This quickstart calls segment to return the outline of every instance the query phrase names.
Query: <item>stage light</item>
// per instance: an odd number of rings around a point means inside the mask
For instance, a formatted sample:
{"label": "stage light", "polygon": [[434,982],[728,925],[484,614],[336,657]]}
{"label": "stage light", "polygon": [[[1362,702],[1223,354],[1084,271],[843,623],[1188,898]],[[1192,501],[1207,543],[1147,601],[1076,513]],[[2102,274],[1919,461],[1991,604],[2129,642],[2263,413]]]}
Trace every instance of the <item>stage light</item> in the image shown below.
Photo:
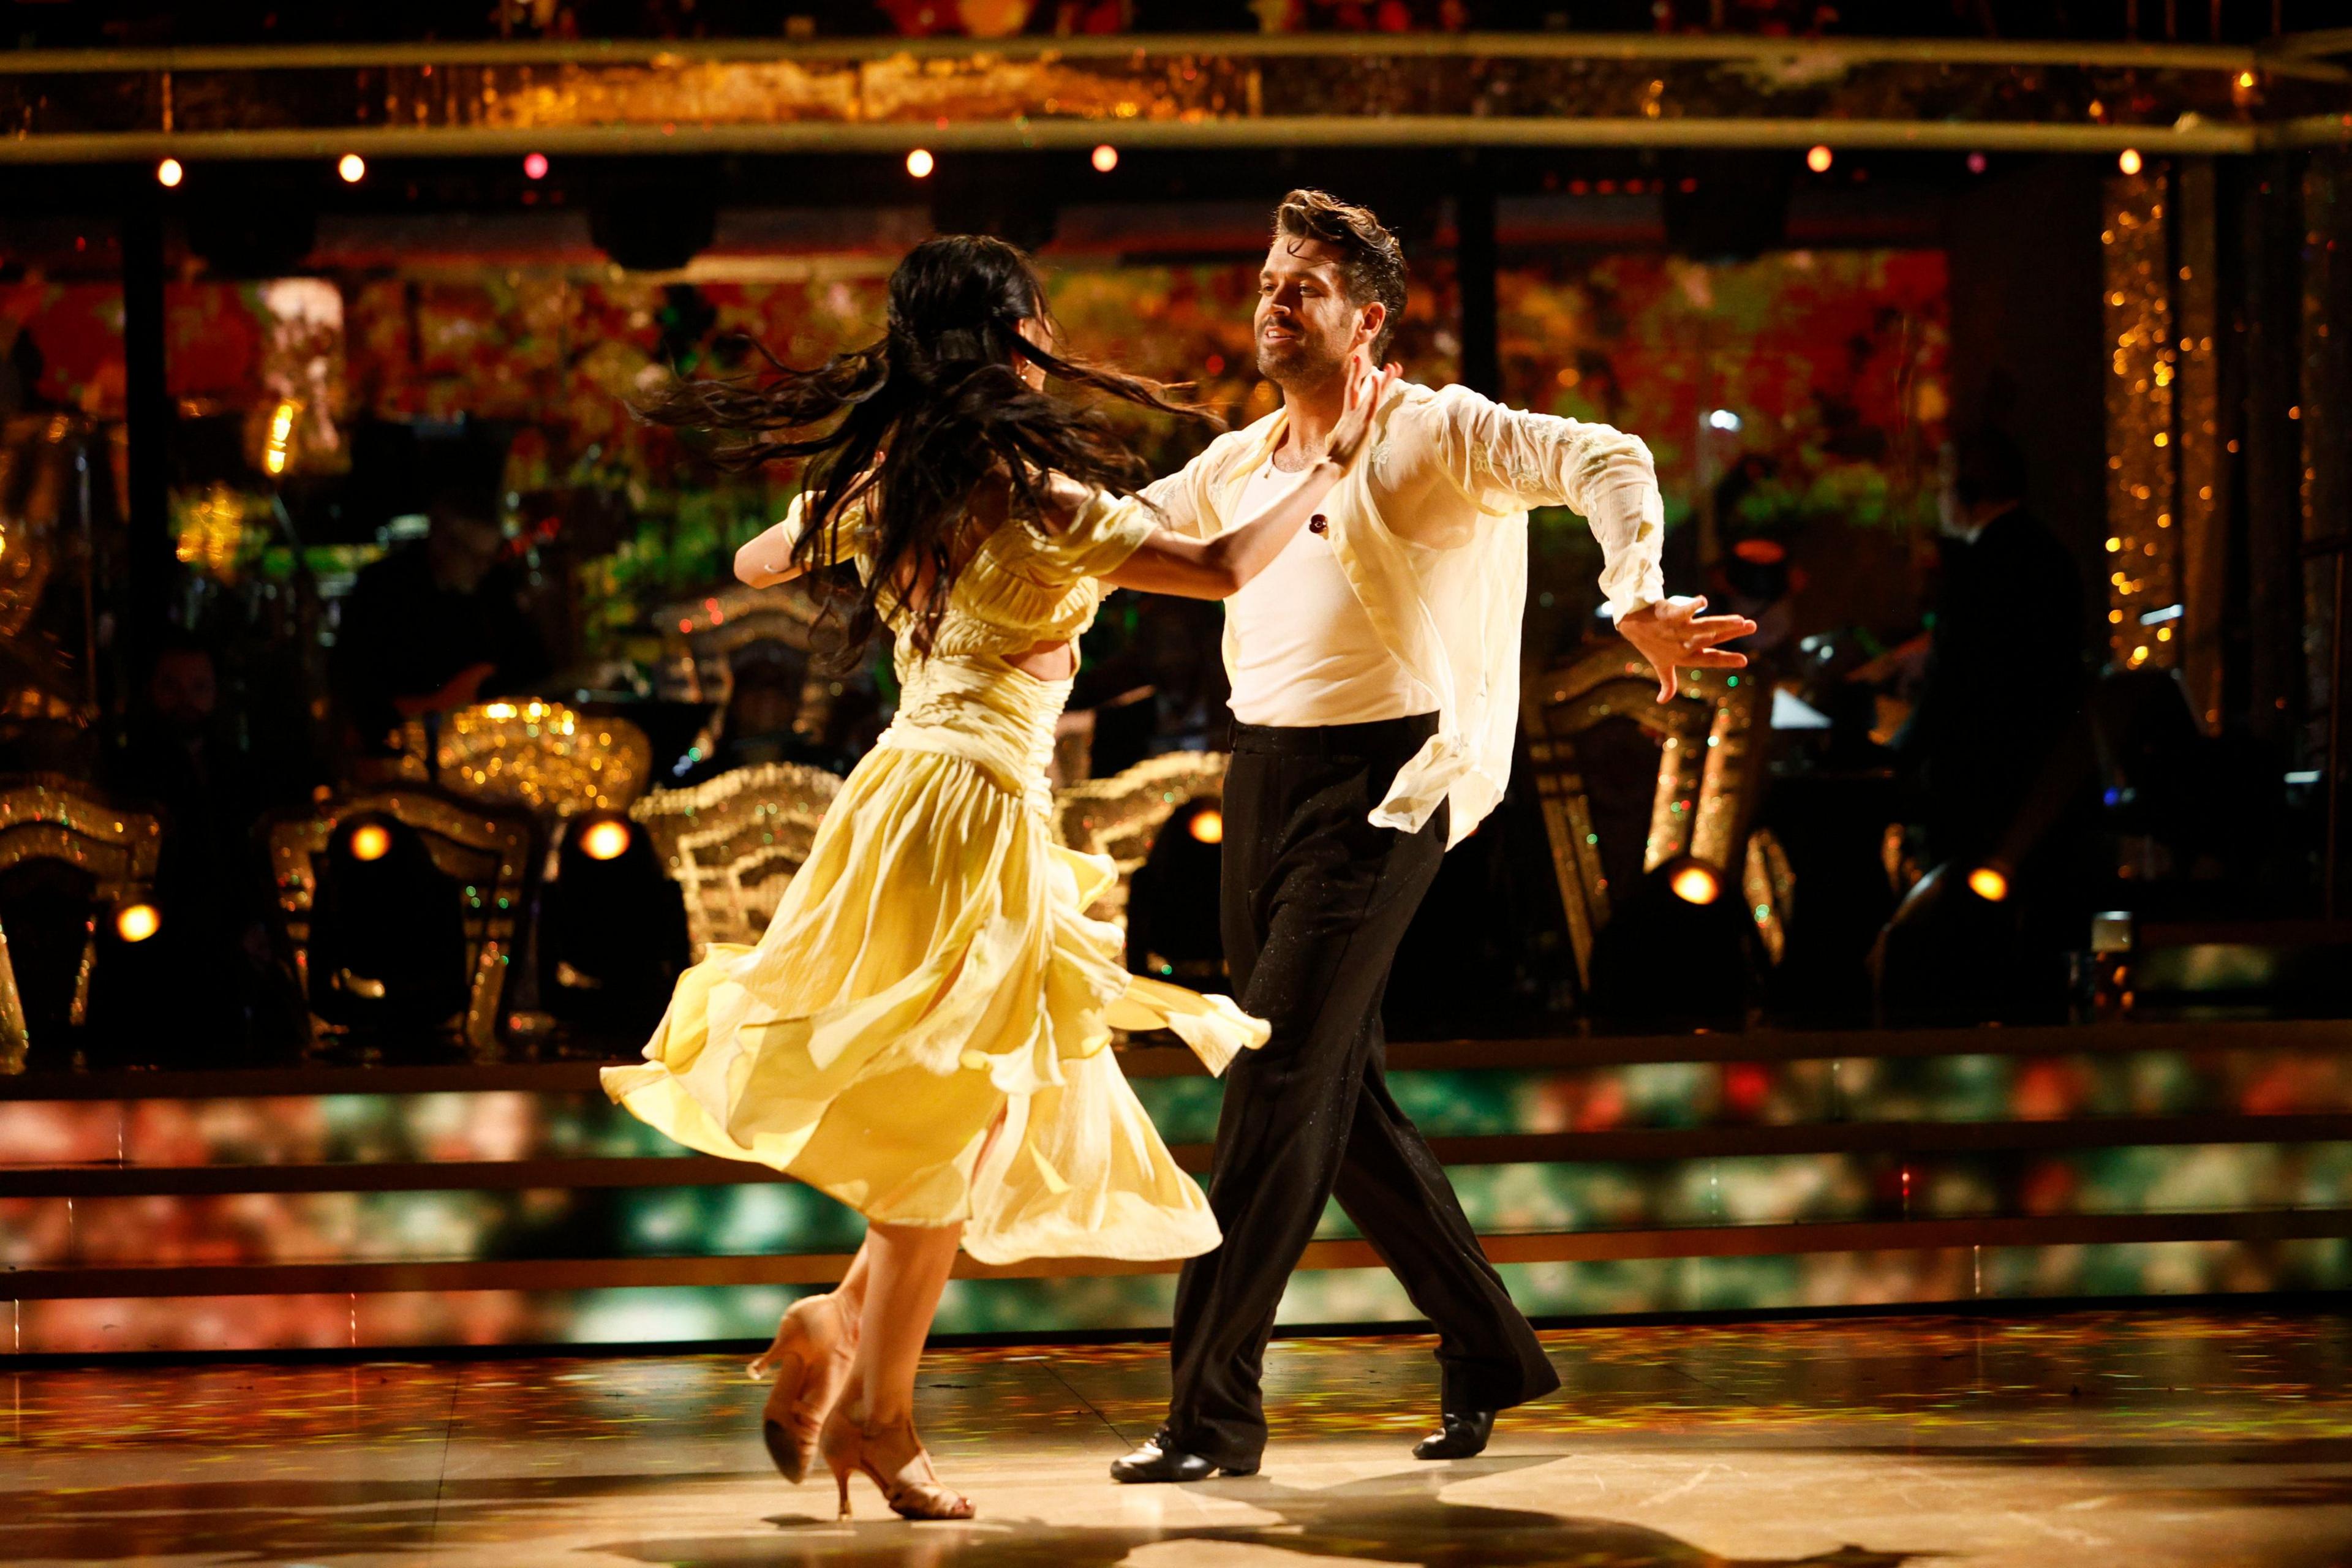
{"label": "stage light", "polygon": [[1692,905],[1706,906],[1714,903],[1721,892],[1720,879],[1713,869],[1696,860],[1686,862],[1674,870],[1669,880],[1669,886],[1676,897]]}
{"label": "stage light", "polygon": [[1982,174],[1988,167],[1988,159],[1982,152],[1972,152],[1967,156],[1966,166],[1971,174]]}
{"label": "stage light", "polygon": [[561,843],[553,871],[541,890],[536,940],[539,1006],[582,1034],[606,1037],[640,1037],[658,1021],[691,955],[683,892],[666,874],[650,836],[638,833],[618,814],[597,813],[572,820]]}
{"label": "stage light", "polygon": [[2007,877],[2001,870],[1990,866],[1982,866],[1970,870],[1966,879],[1968,888],[1979,898],[1989,902],[1997,903],[2003,901],[2008,897],[2009,888]]}
{"label": "stage light", "polygon": [[1108,142],[1097,146],[1092,152],[1091,162],[1093,168],[1098,173],[1108,174],[1118,166],[1119,155],[1116,148]]}
{"label": "stage light", "polygon": [[298,405],[290,400],[280,400],[273,412],[264,451],[264,468],[271,477],[281,475],[287,467],[293,424]]}
{"label": "stage light", "polygon": [[184,176],[184,167],[176,158],[165,157],[157,164],[156,176],[158,183],[167,188],[174,188],[181,184]]}
{"label": "stage light", "polygon": [[337,163],[337,172],[341,180],[347,184],[357,184],[364,177],[366,171],[365,161],[356,153],[343,154]]}
{"label": "stage light", "polygon": [[544,178],[549,170],[549,161],[543,153],[534,152],[526,155],[523,161],[523,168],[527,178],[535,181]]}
{"label": "stage light", "polygon": [[932,173],[935,167],[934,156],[927,150],[919,147],[910,151],[906,157],[905,164],[908,174],[917,179],[928,178]]}
{"label": "stage light", "polygon": [[1714,429],[1728,433],[1737,433],[1743,427],[1743,421],[1736,412],[1724,408],[1717,408],[1707,415],[1707,425]]}
{"label": "stage light", "polygon": [[485,892],[442,869],[421,831],[393,816],[373,814],[346,823],[312,863],[316,876],[306,966],[306,986],[311,1012],[334,1025],[363,1032],[412,1036],[443,1033],[467,1010],[474,969],[467,948],[466,912],[480,901]]}
{"label": "stage light", "polygon": [[153,904],[142,901],[125,904],[116,910],[114,921],[115,931],[123,942],[131,943],[142,942],[155,935],[162,924],[160,912]]}
{"label": "stage light", "polygon": [[1825,144],[1816,144],[1806,153],[1806,163],[1809,169],[1817,174],[1826,173],[1832,165],[1834,155],[1831,148]]}
{"label": "stage light", "polygon": [[627,850],[634,834],[628,825],[615,819],[604,819],[590,825],[582,835],[582,848],[586,855],[596,861],[609,861],[616,858]]}
{"label": "stage light", "polygon": [[2137,149],[2125,148],[2117,158],[2118,167],[2125,175],[2137,175],[2144,166],[2142,156]]}
{"label": "stage light", "polygon": [[1217,799],[1204,797],[1179,805],[1152,840],[1143,864],[1131,874],[1127,911],[1127,965],[1130,971],[1211,990],[1227,989],[1219,915],[1223,819]]}
{"label": "stage light", "polygon": [[1193,816],[1189,825],[1189,830],[1192,838],[1202,844],[1220,845],[1224,836],[1224,826],[1221,811],[1213,807],[1203,807]]}

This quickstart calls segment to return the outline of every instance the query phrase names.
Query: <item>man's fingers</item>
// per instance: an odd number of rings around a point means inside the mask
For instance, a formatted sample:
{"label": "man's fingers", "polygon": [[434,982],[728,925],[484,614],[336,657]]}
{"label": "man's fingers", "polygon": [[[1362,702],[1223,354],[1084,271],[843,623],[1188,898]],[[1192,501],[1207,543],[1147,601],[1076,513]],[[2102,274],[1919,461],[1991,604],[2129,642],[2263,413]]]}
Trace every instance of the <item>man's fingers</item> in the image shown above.
{"label": "man's fingers", "polygon": [[1748,662],[1748,656],[1741,652],[1712,648],[1690,650],[1677,661],[1682,665],[1694,668],[1744,668]]}

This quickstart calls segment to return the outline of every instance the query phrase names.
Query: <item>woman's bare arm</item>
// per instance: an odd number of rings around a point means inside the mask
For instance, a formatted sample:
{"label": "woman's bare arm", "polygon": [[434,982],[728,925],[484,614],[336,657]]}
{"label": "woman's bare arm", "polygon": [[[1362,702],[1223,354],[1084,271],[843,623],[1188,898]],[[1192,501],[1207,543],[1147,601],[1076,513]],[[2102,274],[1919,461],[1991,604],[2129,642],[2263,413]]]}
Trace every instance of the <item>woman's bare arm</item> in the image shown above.
{"label": "woman's bare arm", "polygon": [[1115,572],[1101,579],[1108,585],[1187,597],[1222,600],[1238,592],[1283,551],[1330,493],[1368,435],[1370,417],[1400,373],[1393,364],[1375,377],[1360,362],[1350,383],[1347,406],[1327,446],[1327,457],[1301,472],[1293,487],[1259,512],[1213,538],[1200,541],[1160,528]]}
{"label": "woman's bare arm", "polygon": [[789,517],[754,537],[739,549],[734,559],[734,572],[739,580],[752,588],[766,588],[802,575],[805,567],[793,554],[798,532]]}
{"label": "woman's bare arm", "polygon": [[1108,585],[1183,597],[1223,600],[1234,595],[1278,555],[1318,507],[1345,471],[1344,466],[1327,458],[1300,472],[1297,484],[1261,512],[1210,540],[1192,539],[1164,528],[1156,529],[1120,567],[1102,579]]}

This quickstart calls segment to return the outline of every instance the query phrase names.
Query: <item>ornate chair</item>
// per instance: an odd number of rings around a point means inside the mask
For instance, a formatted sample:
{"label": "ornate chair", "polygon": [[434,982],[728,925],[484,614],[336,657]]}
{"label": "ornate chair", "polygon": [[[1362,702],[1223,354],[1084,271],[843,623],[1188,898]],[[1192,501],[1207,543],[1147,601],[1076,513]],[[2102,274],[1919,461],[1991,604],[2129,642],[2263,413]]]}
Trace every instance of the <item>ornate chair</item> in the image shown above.
{"label": "ornate chair", "polygon": [[[326,803],[313,815],[278,819],[268,829],[271,868],[278,897],[281,935],[304,994],[309,995],[311,917],[320,880],[319,864],[343,822],[368,816],[389,816],[420,837],[436,869],[464,888],[464,931],[470,985],[459,1033],[478,1059],[492,1058],[498,1050],[499,1011],[523,903],[534,837],[530,820],[418,787],[369,790]],[[313,1015],[310,1026],[317,1036],[339,1033],[339,1027]]]}
{"label": "ornate chair", "polygon": [[1655,701],[1656,679],[1646,661],[1621,647],[1596,648],[1532,681],[1522,697],[1528,751],[1551,846],[1581,988],[1591,991],[1594,937],[1611,918],[1609,879],[1589,773],[1595,755],[1607,749],[1595,731],[1610,719],[1629,721],[1659,748],[1639,871],[1645,874],[1679,860],[1695,861],[1742,893],[1768,956],[1778,962],[1793,882],[1786,858],[1767,833],[1748,830],[1764,782],[1761,726],[1767,710],[1762,683],[1736,672],[1685,671],[1682,695],[1665,705]]}
{"label": "ornate chair", "polygon": [[1145,863],[1158,831],[1178,809],[1202,797],[1221,798],[1228,758],[1223,752],[1176,752],[1149,758],[1112,776],[1068,785],[1055,792],[1056,826],[1065,844],[1082,852],[1108,855],[1118,868],[1118,881],[1087,911],[1092,917],[1124,924],[1132,875]]}
{"label": "ornate chair", "polygon": [[[0,781],[0,875],[33,860],[59,862],[89,879],[89,912],[83,923],[83,939],[68,1014],[69,1024],[78,1027],[87,1015],[90,977],[98,949],[97,923],[100,910],[143,904],[149,895],[161,843],[161,824],[154,816],[114,808],[76,780],[37,773]],[[27,1017],[5,931],[0,931],[0,1073],[22,1072],[29,1043]]]}
{"label": "ornate chair", "polygon": [[536,699],[475,703],[444,717],[427,764],[427,731],[423,721],[412,721],[404,728],[400,776],[435,784],[452,795],[493,805],[517,805],[542,816],[563,817],[581,811],[625,809],[643,792],[651,772],[651,744],[641,729],[623,719],[583,715],[570,707]]}
{"label": "ornate chair", "polygon": [[837,775],[796,763],[763,763],[730,772],[697,785],[652,791],[635,803],[629,815],[651,833],[663,862],[684,891],[690,935],[698,959],[711,942],[757,942],[792,878],[804,862],[818,824],[842,784]]}

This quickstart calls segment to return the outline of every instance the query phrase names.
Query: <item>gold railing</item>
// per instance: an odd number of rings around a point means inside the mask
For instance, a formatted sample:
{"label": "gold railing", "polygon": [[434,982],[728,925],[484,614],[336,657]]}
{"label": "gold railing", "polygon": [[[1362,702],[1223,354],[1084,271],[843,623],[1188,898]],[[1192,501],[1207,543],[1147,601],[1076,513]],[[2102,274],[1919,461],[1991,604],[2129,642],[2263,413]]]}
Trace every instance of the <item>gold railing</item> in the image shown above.
{"label": "gold railing", "polygon": [[629,152],[768,152],[1090,146],[1446,145],[1838,146],[2224,153],[2352,141],[2352,74],[2332,58],[2331,36],[2302,35],[2257,47],[1603,35],[1150,36],[1062,39],[492,43],[21,52],[0,58],[0,160],[39,163],[127,158]]}

